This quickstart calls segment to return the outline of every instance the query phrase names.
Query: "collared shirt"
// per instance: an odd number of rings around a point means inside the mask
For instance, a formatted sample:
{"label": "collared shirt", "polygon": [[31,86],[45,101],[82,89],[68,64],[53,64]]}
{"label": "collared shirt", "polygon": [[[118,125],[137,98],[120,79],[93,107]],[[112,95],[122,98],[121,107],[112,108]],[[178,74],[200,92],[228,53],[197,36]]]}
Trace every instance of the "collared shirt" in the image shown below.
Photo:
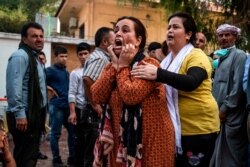
{"label": "collared shirt", "polygon": [[83,86],[83,67],[73,70],[70,74],[69,92],[68,99],[69,103],[75,103],[77,108],[82,109],[84,108],[87,102],[86,101],[85,94]]}
{"label": "collared shirt", "polygon": [[109,56],[108,55],[105,51],[98,47],[91,53],[91,54],[87,60],[85,64],[84,72],[83,76],[87,76],[91,78],[94,81],[96,81],[101,73],[103,69],[108,63],[110,60]]}
{"label": "collared shirt", "polygon": [[47,68],[46,67],[46,71],[47,85],[53,88],[54,89],[58,96],[55,96],[50,99],[49,104],[51,104],[57,106],[58,108],[62,108],[64,109],[69,107],[68,100],[69,82],[69,72],[67,71],[65,66],[59,64],[55,64],[51,66]]}
{"label": "collared shirt", "polygon": [[[8,107],[7,112],[14,112],[16,118],[26,118],[26,111],[28,111],[28,95],[29,87],[28,89],[29,79],[29,74],[30,70],[29,65],[29,61],[28,54],[22,49],[18,50],[12,54],[8,61],[7,69],[6,74],[6,91],[7,95]],[[45,107],[47,103],[47,92],[45,79],[46,79],[43,66],[36,58],[40,86],[42,95],[43,97],[43,102],[42,106]]]}

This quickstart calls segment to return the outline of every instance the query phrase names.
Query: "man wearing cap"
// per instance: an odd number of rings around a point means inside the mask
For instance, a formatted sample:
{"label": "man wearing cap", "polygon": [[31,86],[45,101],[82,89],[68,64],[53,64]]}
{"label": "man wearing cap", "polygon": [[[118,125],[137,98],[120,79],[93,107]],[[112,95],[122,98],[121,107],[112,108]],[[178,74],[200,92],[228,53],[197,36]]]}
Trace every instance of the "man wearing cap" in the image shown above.
{"label": "man wearing cap", "polygon": [[242,84],[242,80],[244,72],[244,68],[245,62],[247,57],[244,51],[240,50],[235,47],[235,43],[237,39],[240,34],[240,29],[234,26],[228,24],[224,24],[219,26],[216,32],[218,42],[221,48],[220,50],[215,51],[219,58],[218,67],[217,67],[214,79],[212,92],[218,104],[219,108],[219,115],[221,122],[221,129],[218,135],[213,156],[210,163],[210,167],[247,167],[247,149],[248,145],[246,129],[246,114],[245,110],[246,102],[246,98],[243,92]]}

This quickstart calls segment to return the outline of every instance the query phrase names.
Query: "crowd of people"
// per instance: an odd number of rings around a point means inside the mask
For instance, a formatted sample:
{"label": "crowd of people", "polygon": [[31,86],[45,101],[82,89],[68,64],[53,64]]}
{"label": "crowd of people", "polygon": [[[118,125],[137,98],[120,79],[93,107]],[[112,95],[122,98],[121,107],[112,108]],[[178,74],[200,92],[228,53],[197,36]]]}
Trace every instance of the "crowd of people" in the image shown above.
{"label": "crowd of people", "polygon": [[240,29],[234,25],[223,24],[218,27],[215,33],[220,49],[213,52],[213,57],[207,56],[204,51],[207,43],[206,37],[202,32],[198,32],[195,21],[190,14],[183,12],[178,12],[169,16],[166,38],[163,42],[152,41],[146,48],[147,40],[146,28],[140,20],[131,16],[124,16],[117,19],[113,29],[106,27],[102,27],[97,30],[95,36],[95,47],[94,52],[89,44],[85,42],[79,43],[76,47],[76,53],[80,66],[69,73],[66,66],[68,55],[67,49],[61,45],[54,48],[54,64],[45,68],[46,57],[42,51],[44,44],[44,31],[41,25],[31,22],[24,25],[21,32],[21,41],[18,49],[9,57],[6,75],[6,89],[8,102],[7,119],[8,126],[14,142],[13,157],[8,147],[8,141],[0,125],[0,147],[3,155],[0,161],[8,167],[36,167],[37,160],[42,154],[39,150],[41,136],[45,131],[46,112],[49,112],[50,142],[52,154],[52,163],[54,167],[62,167],[67,166],[61,159],[58,143],[61,135],[62,125],[68,130],[68,165],[78,167],[184,167],[248,167],[248,134],[250,118],[247,118],[250,104],[250,77],[249,68],[250,60],[244,51],[236,48],[235,44],[240,34]]}

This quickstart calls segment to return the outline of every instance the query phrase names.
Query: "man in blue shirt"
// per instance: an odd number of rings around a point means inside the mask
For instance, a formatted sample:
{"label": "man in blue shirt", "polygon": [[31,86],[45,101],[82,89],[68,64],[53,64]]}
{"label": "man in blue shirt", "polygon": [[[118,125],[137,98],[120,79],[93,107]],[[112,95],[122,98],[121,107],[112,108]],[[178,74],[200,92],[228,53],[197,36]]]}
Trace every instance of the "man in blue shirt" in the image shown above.
{"label": "man in blue shirt", "polygon": [[53,163],[54,167],[63,167],[65,166],[62,161],[59,152],[59,146],[58,144],[61,133],[62,125],[64,125],[68,132],[68,147],[69,151],[68,162],[69,165],[73,165],[74,161],[74,144],[73,125],[68,123],[69,111],[68,97],[69,83],[69,73],[66,69],[66,65],[68,54],[67,49],[61,46],[56,46],[54,49],[55,60],[55,64],[54,64],[46,69],[47,85],[52,88],[57,95],[54,96],[50,99],[49,104],[50,124],[51,128],[50,143],[51,148],[53,157]]}
{"label": "man in blue shirt", "polygon": [[13,137],[14,145],[14,156],[17,166],[18,167],[35,167],[37,162],[37,156],[38,152],[40,135],[45,129],[45,118],[47,102],[47,96],[44,71],[43,66],[39,61],[37,55],[43,48],[44,44],[44,32],[42,26],[36,23],[31,22],[24,25],[21,31],[21,41],[19,45],[19,49],[12,54],[9,59],[8,62],[6,74],[6,90],[8,103],[7,116],[7,121],[9,130]]}

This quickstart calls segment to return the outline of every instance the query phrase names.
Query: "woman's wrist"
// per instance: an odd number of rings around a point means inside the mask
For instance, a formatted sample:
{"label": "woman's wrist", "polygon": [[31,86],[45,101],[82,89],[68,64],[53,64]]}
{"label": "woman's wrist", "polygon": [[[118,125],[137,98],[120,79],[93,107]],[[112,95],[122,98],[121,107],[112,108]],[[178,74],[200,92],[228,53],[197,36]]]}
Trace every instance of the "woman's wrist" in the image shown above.
{"label": "woman's wrist", "polygon": [[117,70],[118,68],[118,64],[116,63],[112,63],[114,62],[111,63],[113,67]]}
{"label": "woman's wrist", "polygon": [[117,71],[120,71],[121,69],[129,67],[129,65],[119,64],[118,67]]}
{"label": "woman's wrist", "polygon": [[4,153],[3,158],[4,156],[4,160],[6,163],[12,161],[12,157],[13,159],[12,154],[10,150],[5,150]]}

